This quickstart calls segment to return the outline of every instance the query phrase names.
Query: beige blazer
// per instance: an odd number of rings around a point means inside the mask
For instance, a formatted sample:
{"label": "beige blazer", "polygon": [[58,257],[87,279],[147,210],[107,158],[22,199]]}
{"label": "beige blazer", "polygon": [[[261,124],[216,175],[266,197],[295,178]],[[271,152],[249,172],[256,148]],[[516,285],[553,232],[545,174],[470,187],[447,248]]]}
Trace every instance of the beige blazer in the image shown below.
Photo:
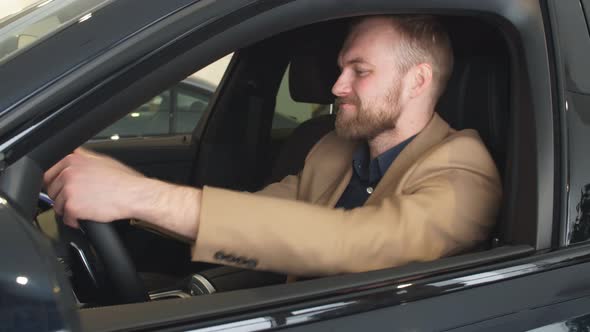
{"label": "beige blazer", "polygon": [[454,131],[436,113],[425,129],[412,140],[391,165],[364,206],[350,210],[333,208],[344,191],[352,175],[352,155],[358,143],[341,138],[331,133],[322,138],[309,153],[303,171],[297,176],[289,176],[280,182],[271,184],[256,195],[209,187],[204,187],[199,229],[193,249],[193,260],[281,272],[299,276],[316,276],[373,270],[397,266],[416,261],[428,261],[463,251],[486,239],[496,219],[501,197],[500,179],[494,163],[476,131],[472,130]]}

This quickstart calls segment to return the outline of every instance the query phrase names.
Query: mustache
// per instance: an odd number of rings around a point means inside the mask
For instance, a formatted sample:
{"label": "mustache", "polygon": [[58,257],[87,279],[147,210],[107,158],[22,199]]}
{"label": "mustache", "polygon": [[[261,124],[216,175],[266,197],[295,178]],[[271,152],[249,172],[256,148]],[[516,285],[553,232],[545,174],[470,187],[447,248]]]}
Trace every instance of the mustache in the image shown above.
{"label": "mustache", "polygon": [[335,103],[336,105],[347,104],[352,104],[357,105],[361,102],[360,101],[357,97],[339,97],[335,99]]}

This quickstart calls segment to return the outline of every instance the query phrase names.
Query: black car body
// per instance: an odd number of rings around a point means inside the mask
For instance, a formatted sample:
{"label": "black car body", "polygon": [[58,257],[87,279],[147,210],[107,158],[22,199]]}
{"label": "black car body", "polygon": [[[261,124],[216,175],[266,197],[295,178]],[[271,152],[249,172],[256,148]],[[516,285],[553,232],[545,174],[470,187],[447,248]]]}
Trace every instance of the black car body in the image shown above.
{"label": "black car body", "polygon": [[[541,331],[586,330],[590,324],[590,281],[589,208],[590,158],[585,149],[590,132],[590,0],[363,0],[237,0],[233,1],[185,0],[153,1],[117,0],[70,11],[59,28],[23,49],[7,52],[0,62],[0,239],[4,246],[0,256],[0,331],[261,331],[278,329],[316,331],[425,331],[440,330]],[[229,67],[192,133],[112,142],[90,142],[86,145],[122,160],[150,176],[190,185],[209,185],[253,191],[286,173],[296,172],[317,131],[307,139],[296,138],[297,131],[272,130],[280,81],[288,65],[292,97],[299,102],[329,105],[331,80],[337,71],[334,59],[350,17],[382,13],[427,13],[439,15],[449,27],[457,64],[449,86],[437,110],[455,128],[475,127],[479,131],[500,169],[504,187],[504,200],[498,224],[487,245],[462,255],[377,271],[306,280],[288,284],[258,274],[265,283],[244,285],[248,271],[240,271],[222,282],[206,272],[217,267],[189,265],[187,248],[150,238],[123,226],[118,231],[128,244],[150,250],[150,262],[129,247],[130,254],[140,272],[154,271],[169,275],[208,275],[217,290],[212,294],[125,304],[116,296],[80,304],[81,295],[91,299],[97,294],[83,294],[90,270],[100,272],[98,260],[77,256],[77,263],[64,261],[65,254],[77,240],[83,253],[83,240],[50,239],[33,221],[37,219],[43,172],[64,156],[143,103],[225,54],[235,52]]]}

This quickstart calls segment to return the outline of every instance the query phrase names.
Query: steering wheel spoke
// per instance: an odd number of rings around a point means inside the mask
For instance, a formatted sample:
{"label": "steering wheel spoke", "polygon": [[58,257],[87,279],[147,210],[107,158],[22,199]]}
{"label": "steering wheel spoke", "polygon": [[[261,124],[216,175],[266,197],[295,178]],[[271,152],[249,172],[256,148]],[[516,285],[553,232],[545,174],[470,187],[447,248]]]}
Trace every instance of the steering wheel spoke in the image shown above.
{"label": "steering wheel spoke", "polygon": [[111,223],[101,223],[90,221],[80,221],[80,226],[94,248],[104,265],[105,273],[111,282],[115,292],[119,295],[118,303],[129,303],[149,301],[149,296],[143,284],[127,251],[117,233]]}

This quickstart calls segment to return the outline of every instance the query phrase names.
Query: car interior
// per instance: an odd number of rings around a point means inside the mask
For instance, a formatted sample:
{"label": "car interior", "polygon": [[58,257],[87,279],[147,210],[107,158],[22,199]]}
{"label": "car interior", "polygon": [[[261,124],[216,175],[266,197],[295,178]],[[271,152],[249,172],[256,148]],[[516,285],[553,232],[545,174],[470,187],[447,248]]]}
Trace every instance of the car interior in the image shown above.
{"label": "car interior", "polygon": [[[307,153],[320,138],[334,128],[335,115],[332,111],[309,119],[288,132],[272,130],[272,120],[277,108],[277,95],[284,73],[288,71],[290,96],[295,102],[330,106],[334,99],[331,88],[339,73],[336,58],[346,33],[349,19],[339,19],[310,25],[281,33],[236,51],[220,84],[190,138],[166,138],[159,140],[144,140],[140,143],[112,145],[87,143],[87,147],[113,156],[151,176],[199,187],[206,185],[253,192],[290,174],[295,174],[301,170]],[[504,202],[496,227],[487,241],[465,255],[470,263],[497,259],[492,250],[507,246],[532,243],[522,231],[524,221],[519,221],[506,210],[515,202],[513,149],[514,117],[511,100],[513,61],[508,44],[501,29],[484,19],[467,17],[449,16],[441,18],[449,31],[455,55],[454,71],[446,89],[437,106],[437,112],[455,129],[473,128],[478,131],[497,165],[504,183]],[[152,299],[161,299],[222,292],[285,283],[285,276],[271,272],[252,271],[190,261],[189,245],[151,231],[132,226],[126,221],[116,222],[116,229]],[[74,259],[71,264],[72,283],[78,300],[91,306],[116,303],[111,297],[97,295],[105,289],[89,287],[94,281],[84,271],[85,265]],[[491,252],[486,256],[468,256],[482,252]],[[143,102],[154,96],[143,96]],[[101,262],[90,262],[99,266]]]}

